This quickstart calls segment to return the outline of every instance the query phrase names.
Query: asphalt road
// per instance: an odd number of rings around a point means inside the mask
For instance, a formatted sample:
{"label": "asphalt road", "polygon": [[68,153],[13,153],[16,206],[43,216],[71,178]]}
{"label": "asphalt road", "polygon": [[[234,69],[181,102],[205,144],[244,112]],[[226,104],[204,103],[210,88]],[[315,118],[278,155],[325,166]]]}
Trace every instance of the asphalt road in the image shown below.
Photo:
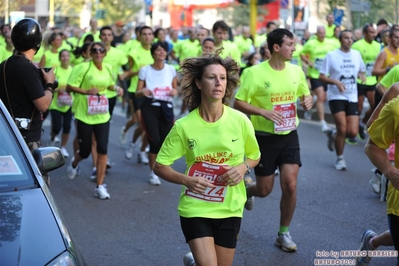
{"label": "asphalt road", "polygon": [[[298,177],[297,206],[290,229],[291,234],[299,249],[293,253],[286,253],[274,245],[279,225],[279,204],[281,192],[277,176],[274,191],[265,199],[256,198],[253,211],[245,211],[233,265],[314,265],[314,259],[331,259],[331,251],[338,252],[358,249],[361,237],[365,229],[372,229],[378,233],[383,232],[388,228],[386,214],[386,203],[379,200],[368,186],[369,172],[372,166],[364,153],[364,142],[360,142],[358,146],[346,146],[345,157],[349,170],[344,172],[339,172],[334,169],[335,154],[326,148],[327,137],[320,131],[319,125],[309,121],[303,121],[298,128],[301,146],[302,166]],[[137,163],[135,155],[130,161],[124,158],[124,150],[119,143],[119,130],[126,120],[121,112],[117,107],[112,121],[109,145],[109,156],[113,165],[106,177],[107,188],[112,197],[108,200],[99,200],[93,196],[95,185],[90,179],[92,165],[90,158],[80,163],[81,174],[73,180],[68,180],[65,166],[51,173],[51,191],[67,223],[71,233],[78,244],[89,265],[183,265],[182,258],[189,249],[181,232],[177,208],[180,186],[163,181],[162,185],[154,187],[148,183],[149,167]],[[395,258],[373,258],[371,265],[394,265]],[[184,161],[180,160],[173,166],[180,171],[184,171]],[[42,140],[48,139],[49,129],[47,121],[46,132]],[[394,250],[391,246],[379,250]],[[67,148],[72,153],[71,142]],[[339,259],[354,259],[340,256]]]}

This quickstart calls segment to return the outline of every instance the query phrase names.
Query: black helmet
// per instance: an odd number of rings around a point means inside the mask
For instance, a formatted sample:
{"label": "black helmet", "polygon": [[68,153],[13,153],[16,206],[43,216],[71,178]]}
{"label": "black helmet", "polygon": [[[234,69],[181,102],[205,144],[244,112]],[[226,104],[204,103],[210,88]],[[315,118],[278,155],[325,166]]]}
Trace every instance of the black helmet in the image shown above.
{"label": "black helmet", "polygon": [[42,41],[42,37],[41,30],[40,26],[36,20],[28,18],[19,21],[13,28],[11,34],[11,39],[14,46],[16,50],[21,52],[26,51],[30,49],[39,50]]}

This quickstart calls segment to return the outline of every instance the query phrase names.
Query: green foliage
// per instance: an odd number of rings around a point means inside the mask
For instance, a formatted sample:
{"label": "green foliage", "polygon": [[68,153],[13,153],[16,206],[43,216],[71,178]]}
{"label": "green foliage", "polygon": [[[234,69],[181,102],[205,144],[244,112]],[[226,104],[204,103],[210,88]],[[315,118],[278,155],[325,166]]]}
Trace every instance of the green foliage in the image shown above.
{"label": "green foliage", "polygon": [[[18,11],[20,10],[20,6],[23,5],[27,4],[29,0],[9,0],[8,2],[9,6],[8,10],[9,12],[14,11]],[[6,9],[5,1],[2,0],[2,4],[0,4],[0,18],[3,18],[5,14],[5,7]]]}
{"label": "green foliage", "polygon": [[[219,8],[218,7],[217,12],[230,27],[236,28],[237,26],[248,25],[249,25],[249,21],[250,11],[249,6],[244,4],[240,4],[238,5],[233,5],[229,7],[225,8]],[[262,6],[257,6],[258,17],[262,17],[266,15],[268,13],[267,9]]]}
{"label": "green foliage", "polygon": [[142,7],[144,1],[122,0],[87,0],[89,1],[79,0],[55,0],[55,8],[57,16],[62,17],[68,17],[71,24],[79,25],[80,13],[86,1],[87,2],[91,4],[91,11],[92,17],[96,17],[96,14],[99,14],[98,10],[104,10],[104,17],[98,22],[103,25],[107,25],[112,24],[119,20],[126,22],[130,22],[134,19],[134,15],[139,12]]}
{"label": "green foliage", "polygon": [[[376,23],[379,19],[384,18],[390,23],[394,24],[396,23],[395,5],[396,5],[395,0],[361,0],[370,2],[370,10],[368,13],[360,12],[351,12],[352,18],[352,24],[354,28],[358,28],[362,26],[367,23]],[[328,9],[324,15],[328,14],[333,12],[334,8],[345,8],[346,4],[346,0],[327,0]],[[345,9],[345,13],[349,12]]]}

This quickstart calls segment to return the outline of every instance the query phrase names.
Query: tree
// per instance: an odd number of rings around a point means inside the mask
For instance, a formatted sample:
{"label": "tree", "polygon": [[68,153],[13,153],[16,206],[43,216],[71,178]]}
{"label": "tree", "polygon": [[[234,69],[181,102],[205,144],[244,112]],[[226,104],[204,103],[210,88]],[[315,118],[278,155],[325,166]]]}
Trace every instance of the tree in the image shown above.
{"label": "tree", "polygon": [[353,28],[357,28],[361,27],[367,23],[376,23],[379,19],[383,18],[387,20],[388,22],[392,23],[396,23],[396,15],[395,10],[398,8],[392,8],[396,6],[395,0],[361,0],[370,2],[370,10],[368,13],[360,12],[351,12],[348,14],[349,11],[346,7],[348,6],[346,2],[351,0],[326,0],[329,8],[326,11],[325,15],[333,12],[334,8],[341,8],[345,9],[346,17],[351,19],[350,23],[346,23],[349,25],[353,25]]}
{"label": "tree", "polygon": [[104,15],[104,19],[102,19],[103,24],[107,25],[112,24],[119,20],[126,22],[132,21],[134,19],[134,15],[140,11],[143,5],[142,1],[134,0],[85,0],[71,0],[67,1],[63,0],[55,0],[55,6],[56,14],[61,17],[68,17],[70,22],[73,24],[79,24],[80,12],[85,4],[90,8],[91,6],[91,13],[92,17],[96,17],[96,11],[101,9],[105,11]]}
{"label": "tree", "polygon": [[[9,15],[10,11],[18,11],[20,10],[20,6],[28,3],[29,0],[8,0],[9,7],[8,8],[8,13]],[[5,14],[6,12],[5,7],[6,9],[5,1],[1,1],[4,3],[0,5],[0,18],[4,19],[5,19]],[[1,19],[0,20],[1,22]]]}
{"label": "tree", "polygon": [[[232,5],[228,7],[224,8],[218,8],[217,11],[218,15],[221,15],[223,19],[230,27],[235,28],[239,26],[246,25],[250,24],[249,23],[249,19],[250,13],[249,6],[244,4],[239,4],[235,5]],[[258,16],[259,17],[264,17],[268,13],[267,9],[262,6],[258,6],[257,10]]]}

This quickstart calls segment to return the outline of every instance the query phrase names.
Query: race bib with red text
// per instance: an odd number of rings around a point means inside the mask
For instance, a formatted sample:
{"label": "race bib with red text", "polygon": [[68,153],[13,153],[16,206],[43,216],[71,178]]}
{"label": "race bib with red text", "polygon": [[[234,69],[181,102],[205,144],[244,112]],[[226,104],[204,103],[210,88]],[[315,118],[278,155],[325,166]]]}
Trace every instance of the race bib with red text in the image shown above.
{"label": "race bib with red text", "polygon": [[199,162],[195,163],[189,168],[188,173],[189,176],[197,177],[201,177],[206,179],[212,182],[215,187],[206,189],[205,193],[201,194],[197,194],[193,192],[186,188],[185,194],[188,196],[209,202],[221,203],[224,202],[227,191],[228,186],[226,181],[221,180],[220,175],[224,174],[227,170],[223,167],[228,165],[218,165],[205,162]]}

